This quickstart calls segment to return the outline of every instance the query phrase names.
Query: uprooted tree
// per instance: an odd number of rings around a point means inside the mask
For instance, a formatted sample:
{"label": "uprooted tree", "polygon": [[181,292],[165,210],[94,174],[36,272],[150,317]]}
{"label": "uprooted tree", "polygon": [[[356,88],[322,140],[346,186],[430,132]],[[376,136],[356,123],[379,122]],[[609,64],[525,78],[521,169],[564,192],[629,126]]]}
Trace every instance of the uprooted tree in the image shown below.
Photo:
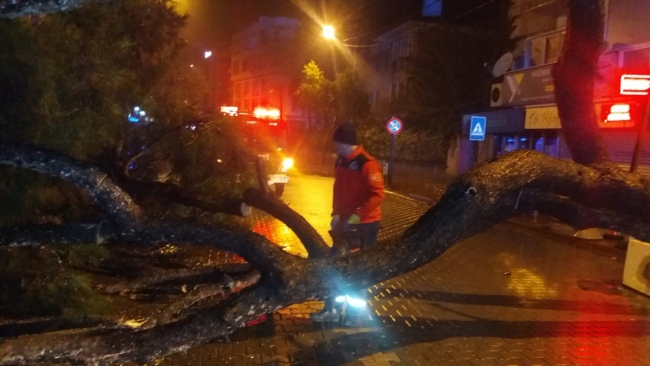
{"label": "uprooted tree", "polygon": [[[255,270],[228,291],[205,286],[202,291],[217,296],[218,300],[181,317],[173,317],[167,312],[137,330],[103,323],[62,334],[43,333],[5,340],[0,346],[2,364],[43,362],[101,364],[123,361],[145,361],[188,348],[229,333],[262,315],[292,304],[369,286],[414,269],[432,261],[453,245],[519,213],[535,210],[554,216],[577,228],[600,227],[614,229],[650,241],[650,183],[641,176],[623,171],[610,161],[599,133],[593,107],[593,89],[597,61],[601,51],[603,24],[600,2],[591,0],[569,0],[569,25],[563,56],[553,70],[558,107],[564,132],[574,161],[558,160],[533,151],[517,151],[481,164],[454,181],[437,204],[400,236],[381,242],[371,250],[340,257],[328,257],[326,243],[304,219],[262,188],[245,191],[243,202],[266,211],[286,223],[300,238],[309,254],[308,259],[293,256],[261,236],[241,228],[224,225],[161,221],[148,216],[148,208],[132,198],[130,192],[137,191],[137,184],[113,170],[105,171],[55,151],[28,146],[5,143],[0,146],[0,164],[33,171],[69,182],[88,193],[105,214],[101,222],[1,228],[0,243],[4,246],[92,244],[102,242],[109,245],[126,244],[135,247],[163,243],[211,246],[239,255]],[[161,186],[154,194],[163,194],[185,205],[216,211],[225,207],[187,195],[172,186]],[[187,302],[191,304],[193,296],[202,297],[199,293],[189,293]],[[18,5],[11,12],[24,14]],[[57,1],[43,2],[55,6]]]}

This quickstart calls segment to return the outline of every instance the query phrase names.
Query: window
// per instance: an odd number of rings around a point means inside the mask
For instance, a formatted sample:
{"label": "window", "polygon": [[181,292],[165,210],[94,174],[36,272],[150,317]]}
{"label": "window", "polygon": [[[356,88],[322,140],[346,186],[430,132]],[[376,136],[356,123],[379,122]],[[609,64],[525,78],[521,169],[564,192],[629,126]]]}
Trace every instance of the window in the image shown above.
{"label": "window", "polygon": [[241,41],[239,38],[235,38],[234,40],[233,38],[233,44],[232,46],[233,50],[233,54],[237,54],[240,52],[241,48]]}
{"label": "window", "polygon": [[262,94],[261,91],[261,79],[255,79],[254,81],[253,79],[253,83],[252,90],[253,88],[252,94],[256,96]]}
{"label": "window", "polygon": [[244,83],[244,96],[248,97],[249,96],[251,95],[251,81],[249,80]]}
{"label": "window", "polygon": [[265,77],[261,79],[261,94],[266,94],[269,92],[270,84],[270,79],[267,77]]}
{"label": "window", "polygon": [[241,69],[241,61],[239,60],[234,60],[232,66],[232,73],[233,75],[237,75],[240,73]]}
{"label": "window", "polygon": [[237,82],[234,86],[234,99],[238,99],[241,98],[242,88],[242,84],[241,82]]}
{"label": "window", "polygon": [[524,67],[529,67],[540,66],[556,62],[558,61],[563,45],[565,31],[558,31],[550,34],[543,35],[532,38],[528,38],[525,42],[525,54]]}
{"label": "window", "polygon": [[248,72],[250,69],[250,60],[251,59],[247,58],[242,61],[242,66],[241,71],[244,72]]}
{"label": "window", "polygon": [[405,84],[404,82],[400,82],[398,88],[398,93],[399,97],[403,97],[404,96],[406,91],[405,88]]}
{"label": "window", "polygon": [[546,63],[554,63],[558,61],[560,55],[563,42],[563,38],[558,33],[557,35],[551,36],[547,40],[547,46]]}
{"label": "window", "polygon": [[634,69],[647,70],[650,65],[650,47],[644,47],[646,48],[636,49],[624,52],[623,65],[626,68]]}

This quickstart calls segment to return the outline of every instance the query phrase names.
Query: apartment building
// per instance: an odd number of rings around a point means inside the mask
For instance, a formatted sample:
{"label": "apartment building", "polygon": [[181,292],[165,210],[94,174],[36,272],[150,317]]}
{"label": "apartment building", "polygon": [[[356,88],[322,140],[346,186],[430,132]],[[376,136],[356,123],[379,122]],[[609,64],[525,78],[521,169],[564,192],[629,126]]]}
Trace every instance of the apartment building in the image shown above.
{"label": "apartment building", "polygon": [[[567,22],[567,7],[563,0],[517,0],[511,10],[511,14],[517,17],[515,36],[521,36],[522,40],[513,54],[513,61],[505,75],[495,80],[490,93],[492,109],[464,116],[462,123],[463,135],[457,147],[457,160],[449,163],[460,174],[475,164],[503,153],[519,149],[534,149],[559,158],[571,158],[563,137],[556,105],[551,69],[561,54]],[[635,143],[643,116],[643,107],[637,98],[621,96],[616,88],[623,73],[650,73],[650,0],[610,0],[605,2],[605,25],[604,40],[606,47],[599,61],[599,75],[595,84],[594,106],[605,141],[614,161],[623,167],[630,167]],[[478,117],[485,121],[483,140],[472,144],[470,140],[472,117]],[[639,172],[650,175],[650,151],[644,146]]]}
{"label": "apartment building", "polygon": [[296,44],[298,31],[301,25],[298,20],[282,17],[271,17],[261,16],[258,21],[249,27],[235,34],[232,39],[231,60],[231,79],[232,103],[242,111],[253,111],[256,107],[275,108],[279,109],[283,119],[299,123],[304,120],[303,114],[296,106],[293,99],[300,71]]}

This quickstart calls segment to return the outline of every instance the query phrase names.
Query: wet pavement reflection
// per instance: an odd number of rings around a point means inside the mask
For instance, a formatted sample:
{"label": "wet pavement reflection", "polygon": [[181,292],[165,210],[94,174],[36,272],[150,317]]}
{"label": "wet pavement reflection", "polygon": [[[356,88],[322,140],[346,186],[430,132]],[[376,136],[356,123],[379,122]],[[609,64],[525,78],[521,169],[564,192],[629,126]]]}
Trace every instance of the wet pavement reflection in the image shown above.
{"label": "wet pavement reflection", "polygon": [[[589,243],[574,245],[561,237],[542,235],[518,225],[505,223],[454,246],[435,261],[414,271],[371,287],[368,296],[370,305],[359,326],[351,327],[339,324],[314,324],[309,319],[309,313],[322,309],[322,302],[314,301],[290,306],[275,313],[264,323],[239,330],[227,339],[219,339],[183,354],[174,355],[160,362],[171,365],[529,365],[650,365],[650,299],[618,285],[622,277],[624,251],[616,248],[592,250]],[[285,190],[284,200],[307,219],[330,244],[329,231],[332,179],[327,177],[294,175]],[[399,234],[428,208],[425,204],[397,195],[389,194],[383,206],[384,216],[379,239]],[[293,233],[283,224],[257,211],[251,219],[251,228],[296,255],[306,256],[306,252]],[[614,286],[617,291],[599,291]]]}

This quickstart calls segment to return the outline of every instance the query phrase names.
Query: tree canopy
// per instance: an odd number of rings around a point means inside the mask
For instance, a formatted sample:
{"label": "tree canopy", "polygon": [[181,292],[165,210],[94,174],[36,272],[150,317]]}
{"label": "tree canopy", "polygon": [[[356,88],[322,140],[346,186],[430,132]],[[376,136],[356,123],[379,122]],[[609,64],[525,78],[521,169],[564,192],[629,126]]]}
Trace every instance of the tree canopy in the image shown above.
{"label": "tree canopy", "polygon": [[316,121],[331,128],[335,121],[344,121],[351,122],[364,120],[368,117],[370,109],[367,95],[359,84],[354,70],[349,68],[335,74],[334,80],[328,80],[317,64],[312,60],[303,67],[303,79],[296,93],[298,104],[309,111],[309,118],[315,117]]}

